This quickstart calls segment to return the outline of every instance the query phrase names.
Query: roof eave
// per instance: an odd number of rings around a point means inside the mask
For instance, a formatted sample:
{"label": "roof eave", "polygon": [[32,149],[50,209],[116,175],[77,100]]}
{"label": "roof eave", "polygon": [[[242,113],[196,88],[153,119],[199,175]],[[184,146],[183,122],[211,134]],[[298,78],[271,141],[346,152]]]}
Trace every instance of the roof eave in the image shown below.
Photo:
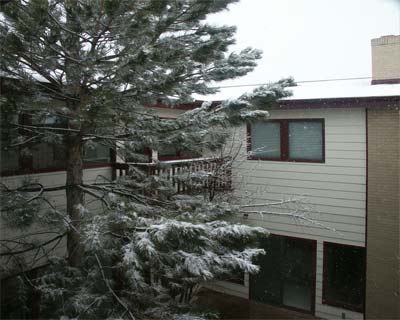
{"label": "roof eave", "polygon": [[277,103],[276,108],[283,109],[300,109],[323,108],[366,108],[370,107],[379,108],[400,108],[400,95],[395,95],[393,96],[382,96],[360,97],[347,97],[329,98],[307,99],[297,99],[281,100]]}

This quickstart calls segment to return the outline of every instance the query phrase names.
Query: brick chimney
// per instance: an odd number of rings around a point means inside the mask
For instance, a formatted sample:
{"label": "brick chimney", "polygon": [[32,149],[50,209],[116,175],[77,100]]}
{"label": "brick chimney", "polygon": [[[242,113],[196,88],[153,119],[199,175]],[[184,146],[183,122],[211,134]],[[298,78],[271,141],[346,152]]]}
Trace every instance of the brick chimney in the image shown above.
{"label": "brick chimney", "polygon": [[400,35],[389,35],[376,38],[371,40],[372,58],[372,84],[381,84],[400,83]]}

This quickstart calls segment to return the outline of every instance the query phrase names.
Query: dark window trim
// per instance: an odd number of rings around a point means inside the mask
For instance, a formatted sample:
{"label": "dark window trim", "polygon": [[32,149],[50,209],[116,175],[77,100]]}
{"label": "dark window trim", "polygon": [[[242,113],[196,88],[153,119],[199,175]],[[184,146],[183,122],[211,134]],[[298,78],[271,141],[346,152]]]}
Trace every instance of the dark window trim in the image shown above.
{"label": "dark window trim", "polygon": [[[251,124],[247,124],[247,154],[248,152],[247,160],[263,160],[270,161],[293,162],[298,162],[321,163],[325,163],[325,118],[297,118],[295,119],[276,119],[266,120],[269,122],[276,122],[280,123],[280,138],[281,154],[280,158],[274,157],[256,156],[251,154],[252,150],[251,145]],[[320,122],[322,125],[322,160],[302,159],[293,159],[289,158],[289,122]]]}
{"label": "dark window trim", "polygon": [[[308,238],[304,238],[298,237],[272,233],[271,232],[270,236],[274,236],[285,237],[294,240],[306,241],[310,243],[312,247],[313,253],[313,259],[312,263],[313,265],[312,272],[312,276],[313,282],[312,280],[311,305],[311,310],[306,310],[294,307],[283,305],[285,304],[274,305],[280,307],[302,313],[307,314],[315,315],[316,297],[316,285],[317,263],[317,240]],[[252,282],[249,278],[249,299],[252,300],[251,294],[252,290],[251,289]],[[249,276],[252,277],[251,273]]]}
{"label": "dark window trim", "polygon": [[[356,306],[351,304],[340,302],[330,300],[326,298],[326,278],[327,266],[326,247],[330,245],[340,246],[344,246],[356,248],[364,249],[364,264],[363,268],[364,268],[363,274],[365,274],[365,269],[366,265],[365,260],[365,252],[366,248],[362,246],[351,245],[326,241],[323,241],[323,263],[322,286],[322,304],[328,305],[345,309],[356,312],[363,313],[364,312],[365,298],[365,291],[363,297],[364,300],[361,306]],[[364,283],[363,290],[365,286],[366,279],[364,279]]]}

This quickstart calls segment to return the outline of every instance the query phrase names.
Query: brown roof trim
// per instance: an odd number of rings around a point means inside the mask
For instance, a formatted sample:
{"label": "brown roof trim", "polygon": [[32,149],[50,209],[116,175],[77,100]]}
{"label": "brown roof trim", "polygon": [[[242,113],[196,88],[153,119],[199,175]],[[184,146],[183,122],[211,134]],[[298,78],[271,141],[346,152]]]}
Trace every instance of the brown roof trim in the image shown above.
{"label": "brown roof trim", "polygon": [[[395,96],[367,97],[356,97],[334,98],[304,99],[283,100],[279,101],[273,109],[306,109],[329,108],[356,108],[354,107],[363,108],[371,107],[384,108],[400,108],[400,94]],[[204,101],[196,100],[195,102],[173,106],[168,105],[161,102],[160,101],[150,107],[184,110],[192,110],[200,107]],[[222,103],[220,101],[211,101],[213,107],[214,107]]]}
{"label": "brown roof trim", "polygon": [[376,79],[371,81],[371,85],[386,84],[400,84],[400,78],[396,78],[398,79]]}
{"label": "brown roof trim", "polygon": [[279,101],[277,105],[274,109],[302,109],[325,108],[354,108],[352,107],[364,108],[371,107],[386,108],[390,107],[395,108],[400,108],[400,95],[397,96],[371,97],[361,97],[339,98],[330,98],[312,99],[290,100],[285,100]]}

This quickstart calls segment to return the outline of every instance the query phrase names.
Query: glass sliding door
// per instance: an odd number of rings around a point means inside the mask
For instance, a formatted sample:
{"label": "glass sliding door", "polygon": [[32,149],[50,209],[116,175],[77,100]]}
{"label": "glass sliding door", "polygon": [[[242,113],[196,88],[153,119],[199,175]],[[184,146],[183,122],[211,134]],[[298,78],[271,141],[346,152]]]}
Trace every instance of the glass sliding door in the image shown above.
{"label": "glass sliding door", "polygon": [[314,312],[315,268],[315,260],[316,248],[315,241],[295,238],[272,235],[263,242],[262,246],[266,251],[266,255],[260,257],[257,262],[261,268],[260,272],[250,278],[250,298],[257,301],[279,306],[284,306],[310,312]]}
{"label": "glass sliding door", "polygon": [[283,261],[281,278],[283,283],[283,298],[282,305],[310,311],[312,310],[312,295],[314,288],[314,281],[315,275],[313,271],[314,267],[313,263],[314,261],[313,257],[314,253],[312,241],[296,239],[286,237],[284,240]]}
{"label": "glass sliding door", "polygon": [[281,275],[281,258],[282,244],[281,237],[278,237],[271,235],[260,244],[260,247],[264,249],[266,253],[265,255],[260,255],[256,262],[260,267],[259,273],[250,276],[250,299],[274,305],[280,305],[282,301],[282,283],[280,273]]}

